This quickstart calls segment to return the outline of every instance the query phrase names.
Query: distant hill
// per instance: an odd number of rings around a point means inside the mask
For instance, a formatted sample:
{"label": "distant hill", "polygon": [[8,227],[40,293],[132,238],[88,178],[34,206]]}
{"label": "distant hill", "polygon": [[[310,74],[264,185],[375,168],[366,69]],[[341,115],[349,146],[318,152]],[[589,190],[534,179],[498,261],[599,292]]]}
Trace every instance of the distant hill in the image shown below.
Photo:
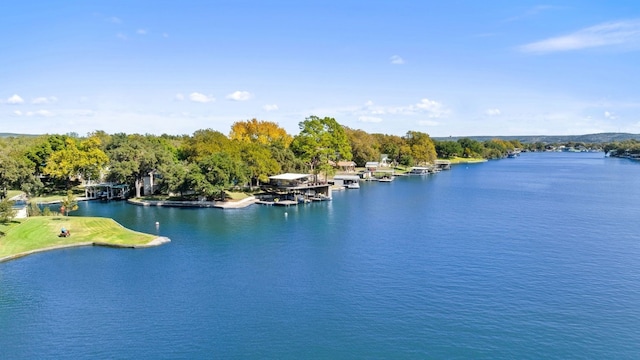
{"label": "distant hill", "polygon": [[522,143],[533,143],[540,142],[548,144],[557,143],[577,142],[588,143],[607,143],[616,141],[620,141],[632,139],[640,140],[640,134],[620,133],[596,133],[598,134],[576,135],[554,135],[516,136],[470,136],[466,137],[462,136],[458,137],[433,137],[433,139],[441,141],[448,140],[456,141],[462,138],[469,138],[481,142],[492,139],[513,140],[518,140]]}
{"label": "distant hill", "polygon": [[38,136],[40,135],[29,134],[25,134],[7,133],[0,133],[0,138],[11,137],[29,137]]}

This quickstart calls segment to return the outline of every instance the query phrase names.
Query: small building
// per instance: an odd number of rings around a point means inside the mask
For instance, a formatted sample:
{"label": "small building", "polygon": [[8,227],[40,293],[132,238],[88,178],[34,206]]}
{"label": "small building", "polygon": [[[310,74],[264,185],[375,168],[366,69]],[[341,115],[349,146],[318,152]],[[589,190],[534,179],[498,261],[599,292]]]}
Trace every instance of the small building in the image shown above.
{"label": "small building", "polygon": [[340,171],[347,172],[355,172],[356,170],[356,163],[352,161],[338,161],[337,164],[337,166]]}
{"label": "small building", "polygon": [[381,154],[381,158],[380,163],[379,162],[380,167],[389,167],[391,166],[390,161],[388,154]]}
{"label": "small building", "polygon": [[370,172],[375,172],[380,166],[379,162],[366,162],[365,167],[366,170]]}

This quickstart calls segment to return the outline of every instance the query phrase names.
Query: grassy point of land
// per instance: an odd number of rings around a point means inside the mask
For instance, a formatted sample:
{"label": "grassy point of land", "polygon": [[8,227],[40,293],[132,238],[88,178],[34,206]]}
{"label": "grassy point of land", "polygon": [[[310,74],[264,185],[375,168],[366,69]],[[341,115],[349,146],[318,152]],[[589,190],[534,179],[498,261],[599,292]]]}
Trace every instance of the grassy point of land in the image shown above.
{"label": "grassy point of land", "polygon": [[[119,247],[143,247],[152,245],[157,236],[133,231],[125,228],[112,219],[93,217],[74,217],[56,216],[44,217],[33,217],[20,221],[16,221],[0,226],[0,262],[32,253],[58,247],[90,245],[99,245]],[[70,231],[71,237],[57,237],[63,227]]]}
{"label": "grassy point of land", "polygon": [[441,159],[450,161],[452,165],[455,164],[476,163],[486,162],[487,160],[483,158],[473,158],[455,157],[454,157],[446,159]]}

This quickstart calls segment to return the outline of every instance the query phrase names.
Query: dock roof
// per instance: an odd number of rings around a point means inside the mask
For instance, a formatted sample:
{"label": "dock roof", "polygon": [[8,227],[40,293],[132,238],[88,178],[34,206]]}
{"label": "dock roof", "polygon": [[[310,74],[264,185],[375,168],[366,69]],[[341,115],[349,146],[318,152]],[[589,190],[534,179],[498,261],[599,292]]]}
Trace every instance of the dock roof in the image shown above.
{"label": "dock roof", "polygon": [[278,180],[295,180],[305,178],[310,176],[311,175],[307,174],[287,173],[276,175],[269,177],[269,179]]}

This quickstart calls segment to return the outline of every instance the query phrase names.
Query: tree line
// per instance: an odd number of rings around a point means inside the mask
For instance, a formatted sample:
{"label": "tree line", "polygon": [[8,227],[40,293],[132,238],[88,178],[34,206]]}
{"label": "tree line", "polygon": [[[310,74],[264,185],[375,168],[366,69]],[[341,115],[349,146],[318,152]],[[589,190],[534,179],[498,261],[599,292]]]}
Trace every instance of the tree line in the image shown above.
{"label": "tree line", "polygon": [[0,196],[5,195],[7,189],[21,190],[31,196],[46,194],[55,190],[68,189],[80,183],[90,181],[105,181],[132,185],[136,198],[140,196],[144,177],[154,173],[160,193],[190,194],[212,198],[222,197],[226,189],[257,186],[267,181],[269,176],[285,172],[296,172],[316,174],[333,172],[336,164],[342,161],[353,161],[358,166],[364,166],[367,161],[379,161],[383,153],[395,165],[414,166],[432,163],[438,158],[464,157],[471,158],[499,158],[520,145],[516,142],[497,139],[481,142],[466,138],[450,141],[435,141],[426,133],[410,130],[403,136],[369,133],[340,125],[334,118],[311,116],[299,123],[300,132],[293,137],[275,122],[254,119],[234,122],[228,135],[212,129],[197,130],[191,135],[110,134],[99,130],[81,137],[76,134],[52,134],[37,136],[11,136],[0,139]]}

